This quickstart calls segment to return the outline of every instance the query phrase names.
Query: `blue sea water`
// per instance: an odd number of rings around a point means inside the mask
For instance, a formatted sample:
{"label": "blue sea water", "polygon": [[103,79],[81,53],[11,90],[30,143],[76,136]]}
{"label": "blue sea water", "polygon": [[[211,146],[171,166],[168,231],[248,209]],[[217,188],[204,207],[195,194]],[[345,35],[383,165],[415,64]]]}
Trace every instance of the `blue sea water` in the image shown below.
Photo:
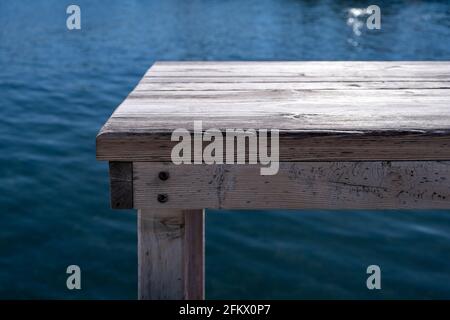
{"label": "blue sea water", "polygon": [[[136,215],[131,211],[114,211],[109,209],[107,164],[95,160],[95,137],[98,130],[115,108],[133,88],[155,60],[450,60],[450,5],[448,1],[377,1],[382,13],[381,30],[368,30],[357,22],[365,19],[351,9],[368,7],[367,1],[259,0],[135,0],[121,1],[1,0],[0,8],[0,298],[133,299],[137,297]],[[329,211],[263,211],[235,212],[208,210],[206,225],[206,298],[315,298],[334,299],[450,298],[450,211],[333,212]],[[66,27],[66,7],[73,2],[81,7],[82,30],[69,32]],[[66,287],[66,266],[78,264],[82,270],[82,291],[69,291]],[[382,290],[369,292],[366,287],[366,266],[378,264],[382,271]]]}

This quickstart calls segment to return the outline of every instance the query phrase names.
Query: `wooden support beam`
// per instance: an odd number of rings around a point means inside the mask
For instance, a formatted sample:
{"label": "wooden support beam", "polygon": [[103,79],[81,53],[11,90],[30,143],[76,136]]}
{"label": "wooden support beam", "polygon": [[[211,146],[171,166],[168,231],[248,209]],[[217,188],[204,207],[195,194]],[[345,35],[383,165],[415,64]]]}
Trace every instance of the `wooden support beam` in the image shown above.
{"label": "wooden support beam", "polygon": [[184,299],[197,300],[204,299],[204,210],[157,209],[159,210],[144,209],[138,211],[138,291],[139,299]]}
{"label": "wooden support beam", "polygon": [[[259,165],[175,165],[166,163],[134,162],[134,198],[136,208],[189,208],[264,209],[437,209],[450,209],[450,161],[373,161],[369,162],[281,162],[278,174],[271,176],[261,176]],[[162,182],[158,177],[159,171],[170,173],[170,179]],[[159,194],[165,195],[166,201],[160,202]]]}
{"label": "wooden support beam", "polygon": [[133,164],[130,162],[117,162],[113,161],[109,163],[110,189],[110,198],[111,208],[116,209],[128,209],[133,208]]}

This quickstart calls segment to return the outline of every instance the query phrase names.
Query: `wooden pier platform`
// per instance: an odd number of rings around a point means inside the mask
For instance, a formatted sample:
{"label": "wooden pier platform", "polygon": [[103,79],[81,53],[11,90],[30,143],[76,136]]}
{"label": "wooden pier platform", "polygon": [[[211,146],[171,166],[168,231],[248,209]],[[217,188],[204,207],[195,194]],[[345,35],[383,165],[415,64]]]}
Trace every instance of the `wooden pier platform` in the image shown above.
{"label": "wooden pier platform", "polygon": [[[139,250],[139,299],[204,299],[204,208],[252,209],[450,209],[450,62],[159,62],[154,64],[127,98],[115,111],[97,135],[97,159],[110,161],[111,207],[138,209]],[[277,129],[279,133],[279,172],[274,175],[260,175],[260,164],[172,164],[171,151],[178,141],[170,141],[173,130],[184,128],[193,134],[195,121],[202,121],[203,131],[213,128],[223,131],[227,129]],[[246,160],[252,153],[246,148]]]}

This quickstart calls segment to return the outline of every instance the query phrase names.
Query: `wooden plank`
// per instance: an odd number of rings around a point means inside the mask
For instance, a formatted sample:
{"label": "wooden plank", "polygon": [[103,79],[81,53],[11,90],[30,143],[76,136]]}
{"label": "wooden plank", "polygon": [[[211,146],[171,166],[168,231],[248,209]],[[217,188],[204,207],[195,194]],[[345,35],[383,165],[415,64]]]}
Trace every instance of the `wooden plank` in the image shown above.
{"label": "wooden plank", "polygon": [[218,90],[164,91],[159,91],[143,90],[135,91],[132,95],[128,97],[128,106],[132,106],[133,110],[128,110],[125,107],[118,109],[114,116],[118,116],[126,114],[145,113],[152,110],[148,106],[156,105],[162,100],[181,106],[189,106],[195,103],[210,104],[229,103],[231,108],[234,103],[247,104],[253,106],[257,110],[263,108],[257,108],[257,102],[261,103],[266,102],[273,102],[278,105],[278,99],[286,103],[295,101],[297,105],[301,106],[305,104],[321,106],[330,105],[330,106],[339,105],[349,106],[362,103],[355,98],[364,99],[368,106],[381,101],[379,97],[383,97],[382,101],[388,100],[394,104],[400,104],[403,102],[412,102],[405,100],[406,98],[416,99],[415,104],[431,102],[444,103],[443,98],[450,98],[450,90],[441,88],[424,90],[418,89],[398,90],[396,89],[381,91],[377,89],[356,90],[348,88],[336,90],[328,90],[323,88],[314,90],[304,89],[253,90]]}
{"label": "wooden plank", "polygon": [[276,90],[333,90],[371,90],[376,89],[380,90],[413,89],[450,89],[450,81],[387,81],[332,81],[328,82],[322,81],[299,81],[295,79],[279,81],[258,81],[250,78],[238,79],[226,81],[222,78],[211,79],[199,78],[186,78],[180,77],[175,80],[168,78],[158,78],[157,80],[153,78],[143,79],[140,85],[135,89],[135,93],[146,92],[161,92],[174,93],[188,91],[208,92],[211,91],[225,91],[234,92],[238,94],[242,91],[246,91],[251,90],[255,91]]}
{"label": "wooden plank", "polygon": [[138,291],[139,299],[204,299],[204,215],[203,210],[186,210],[144,209],[138,211]]}
{"label": "wooden plank", "polygon": [[[396,130],[398,131],[373,132],[349,131],[324,132],[318,131],[300,131],[287,134],[281,133],[279,140],[279,161],[359,161],[382,160],[450,160],[450,138],[447,132],[407,131]],[[171,150],[178,142],[170,141],[170,133],[158,133],[119,135],[110,136],[97,146],[97,158],[103,160],[128,161],[144,161],[171,162]],[[246,159],[249,155],[249,151],[246,147]],[[226,148],[224,148],[224,160],[226,157]],[[227,123],[225,119],[223,123],[226,127]],[[102,140],[102,135],[97,139]],[[208,143],[204,142],[203,148]]]}
{"label": "wooden plank", "polygon": [[417,77],[412,78],[402,77],[397,77],[388,79],[380,78],[370,78],[350,77],[343,74],[339,76],[335,76],[302,78],[294,76],[276,77],[252,77],[248,76],[236,77],[219,76],[215,77],[195,77],[186,75],[177,77],[147,77],[142,79],[139,85],[136,89],[142,89],[141,85],[154,84],[187,84],[194,83],[202,84],[207,88],[211,84],[242,84],[246,83],[263,84],[289,84],[289,83],[302,85],[310,83],[313,85],[323,83],[329,85],[350,84],[354,83],[359,85],[363,88],[374,83],[386,83],[386,87],[392,85],[392,89],[398,87],[399,89],[408,88],[416,83],[440,83],[445,84],[450,80],[442,76],[438,78],[429,77],[425,78]]}
{"label": "wooden plank", "polygon": [[[134,186],[135,208],[196,208],[200,207],[234,209],[417,209],[450,209],[450,161],[408,161],[390,162],[373,162],[281,162],[278,174],[271,176],[261,176],[259,165],[182,165],[178,166],[166,163],[134,162]],[[163,182],[157,177],[160,171],[169,172],[171,178]],[[168,195],[168,201],[164,203],[157,201],[157,195],[161,193]]]}
{"label": "wooden plank", "polygon": [[280,156],[282,161],[411,160],[450,160],[450,62],[207,62],[184,62],[176,63],[166,62],[155,64],[125,101],[119,106],[97,136],[97,158],[101,160],[130,161],[170,161],[170,151],[174,144],[170,140],[170,135],[177,127],[192,130],[194,120],[203,121],[203,129],[280,129]]}
{"label": "wooden plank", "polygon": [[110,200],[111,208],[116,209],[129,209],[133,208],[133,166],[131,162],[122,162],[111,161],[109,164],[110,188]]}
{"label": "wooden plank", "polygon": [[416,61],[412,62],[402,61],[296,61],[259,61],[231,62],[156,62],[152,68],[146,73],[145,77],[176,77],[188,75],[194,77],[216,77],[220,76],[237,77],[247,76],[254,77],[278,77],[282,76],[297,77],[304,77],[345,76],[349,78],[358,77],[365,79],[381,78],[401,78],[410,79],[413,77],[425,78],[430,77],[434,79],[450,78],[450,65],[445,61],[424,62]]}

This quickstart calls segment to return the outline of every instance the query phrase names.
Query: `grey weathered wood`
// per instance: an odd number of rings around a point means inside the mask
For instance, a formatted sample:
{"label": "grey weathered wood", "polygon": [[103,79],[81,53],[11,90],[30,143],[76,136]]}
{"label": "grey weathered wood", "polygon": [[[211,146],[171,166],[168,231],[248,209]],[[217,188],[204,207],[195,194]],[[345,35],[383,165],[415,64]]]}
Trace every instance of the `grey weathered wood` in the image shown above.
{"label": "grey weathered wood", "polygon": [[403,160],[450,160],[450,63],[446,62],[201,62],[164,62],[155,64],[147,73],[135,89],[117,109],[97,136],[97,158],[104,160],[129,161],[170,161],[170,152],[174,143],[170,141],[170,135],[175,128],[193,129],[193,120],[203,120],[203,130],[211,128],[280,129],[280,161]]}
{"label": "grey weathered wood", "polygon": [[[201,206],[208,208],[247,209],[375,209],[450,209],[450,162],[428,161],[401,161],[397,162],[281,162],[278,174],[271,176],[261,176],[259,165],[182,165],[178,166],[166,163],[144,162],[134,162],[134,173],[135,207],[140,208],[148,207],[157,208],[195,208]],[[170,179],[162,184],[156,177],[161,170],[170,172]],[[158,203],[157,193],[165,193],[170,197],[167,203]]]}
{"label": "grey weathered wood", "polygon": [[143,209],[138,211],[138,293],[139,299],[204,299],[204,215],[203,210]]}
{"label": "grey weathered wood", "polygon": [[[420,131],[402,131],[368,132],[350,131],[332,132],[310,131],[309,130],[285,133],[281,132],[279,142],[279,160],[292,162],[299,161],[359,161],[382,160],[450,160],[450,144],[449,137],[446,132]],[[97,149],[99,159],[120,160],[126,159],[137,161],[171,162],[170,154],[172,149],[178,142],[170,141],[170,134],[160,132],[140,135],[113,135],[108,137],[107,142]],[[185,123],[186,128],[190,129],[191,123]],[[224,158],[227,150],[224,148]]]}
{"label": "grey weathered wood", "polygon": [[[123,103],[118,107],[97,136],[97,159],[110,161],[111,193],[112,208],[139,208],[138,222],[139,299],[204,299],[204,212],[198,208],[266,209],[275,208],[298,209],[449,209],[450,203],[450,62],[166,62],[155,64]],[[194,120],[203,120],[203,129],[280,129],[280,170],[276,176],[261,176],[259,165],[171,165],[170,153],[176,142],[170,142],[170,135],[177,127],[192,130]],[[159,179],[159,171],[168,171],[171,179]],[[160,194],[168,195],[168,202],[157,201]]]}
{"label": "grey weathered wood", "polygon": [[381,78],[399,78],[410,81],[414,79],[430,78],[433,80],[450,79],[450,67],[447,61],[435,61],[431,62],[419,61],[252,61],[223,61],[217,62],[211,61],[207,62],[203,61],[167,61],[155,63],[153,67],[145,74],[144,78],[163,77],[242,77],[295,77],[300,79],[332,77],[355,78],[370,80],[377,80]]}
{"label": "grey weathered wood", "polygon": [[110,190],[110,201],[112,209],[128,209],[133,208],[133,166],[131,162],[109,162]]}
{"label": "grey weathered wood", "polygon": [[[331,90],[365,90],[372,89],[385,90],[408,89],[450,89],[450,81],[404,81],[339,81],[333,81],[329,82],[325,81],[299,81],[289,78],[280,78],[278,82],[271,79],[271,82],[263,81],[257,81],[252,78],[247,78],[229,79],[229,81],[220,81],[222,78],[216,80],[209,78],[186,78],[180,77],[175,80],[171,78],[142,79],[141,83],[136,89],[136,93],[156,92],[173,94],[185,92],[203,92],[207,91],[220,93],[224,91],[233,92],[239,94],[250,90],[254,91],[275,90],[320,90],[324,91]],[[206,89],[204,83],[208,83]]]}
{"label": "grey weathered wood", "polygon": [[188,300],[203,300],[205,296],[205,217],[204,210],[184,210],[185,224],[185,231],[184,274],[184,298]]}

